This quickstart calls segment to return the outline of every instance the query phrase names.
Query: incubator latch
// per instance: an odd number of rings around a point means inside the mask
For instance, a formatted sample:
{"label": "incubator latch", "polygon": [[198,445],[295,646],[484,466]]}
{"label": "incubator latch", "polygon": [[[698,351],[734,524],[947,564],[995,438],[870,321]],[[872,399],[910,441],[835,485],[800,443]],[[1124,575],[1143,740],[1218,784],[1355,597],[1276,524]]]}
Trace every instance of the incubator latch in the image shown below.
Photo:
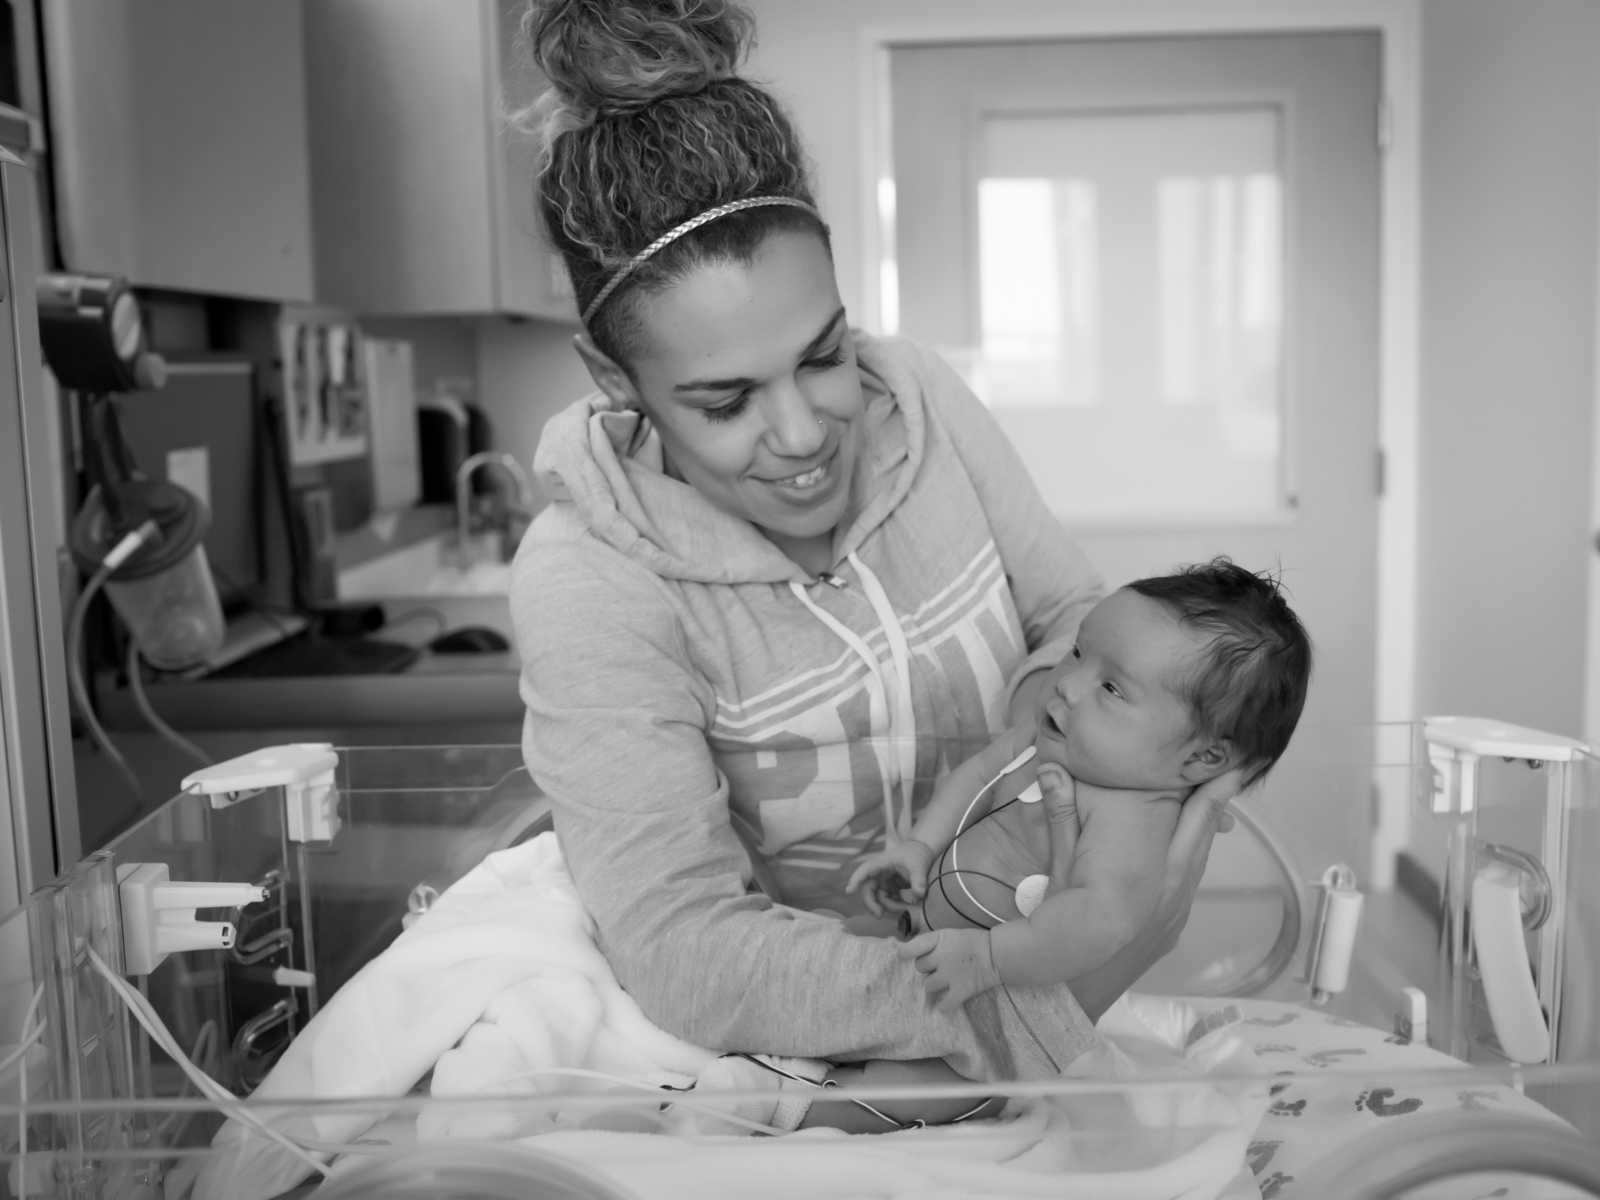
{"label": "incubator latch", "polygon": [[296,743],[259,750],[193,773],[183,780],[184,792],[208,796],[214,808],[226,808],[270,788],[282,788],[284,792],[286,836],[294,843],[331,841],[340,828],[335,780],[339,759],[330,743]]}
{"label": "incubator latch", "polygon": [[1548,762],[1567,763],[1588,752],[1584,744],[1573,739],[1489,719],[1461,717],[1431,717],[1424,720],[1423,730],[1432,777],[1428,808],[1435,814],[1467,814],[1478,808],[1478,766],[1480,759],[1497,757],[1510,761],[1523,761],[1533,768]]}

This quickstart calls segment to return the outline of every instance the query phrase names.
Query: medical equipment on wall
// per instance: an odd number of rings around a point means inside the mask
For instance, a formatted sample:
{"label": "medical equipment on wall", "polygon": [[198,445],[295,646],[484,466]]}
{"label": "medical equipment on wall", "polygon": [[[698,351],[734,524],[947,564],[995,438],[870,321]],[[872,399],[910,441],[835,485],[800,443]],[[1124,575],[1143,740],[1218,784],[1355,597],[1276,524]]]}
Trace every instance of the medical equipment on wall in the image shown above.
{"label": "medical equipment on wall", "polygon": [[[1593,935],[1596,901],[1585,875],[1593,873],[1593,860],[1580,859],[1573,848],[1593,842],[1598,799],[1586,785],[1596,762],[1592,751],[1581,742],[1496,721],[1445,717],[1424,722],[1429,810],[1448,830],[1443,882],[1444,917],[1436,970],[1447,1007],[1435,1020],[1444,1050],[1461,1059],[1501,1059],[1525,1065],[1600,1054],[1600,1032],[1594,1007],[1596,970]],[[1536,786],[1494,790],[1485,777],[1495,767],[1531,777]],[[1514,846],[1498,834],[1503,829],[1525,844]],[[1573,934],[1574,928],[1591,930],[1589,937]]]}
{"label": "medical equipment on wall", "polygon": [[[243,1127],[295,1108],[372,1114],[370,1134],[290,1140],[320,1165],[342,1154],[319,1195],[395,1195],[357,1183],[444,1168],[454,1142],[409,1142],[400,1133],[441,1117],[508,1128],[550,1106],[605,1103],[644,1122],[660,1109],[660,1090],[596,1092],[594,1073],[545,1071],[540,1082],[503,1097],[421,1095],[245,1098],[272,1065],[272,1039],[255,1036],[284,1004],[293,1011],[278,1034],[302,1032],[360,970],[381,960],[400,930],[421,920],[488,854],[549,829],[549,807],[521,771],[517,747],[410,747],[336,750],[326,746],[275,746],[195,774],[185,792],[36,896],[23,917],[0,925],[0,1035],[23,1049],[0,1052],[0,1157],[33,1200],[177,1195],[184,1171],[204,1162],[217,1115]],[[1450,1146],[1472,1145],[1479,1160],[1499,1145],[1501,1165],[1539,1167],[1539,1154],[1580,1164],[1571,1133],[1533,1102],[1563,1083],[1574,1107],[1547,1103],[1570,1121],[1600,1101],[1600,1053],[1573,1034],[1574,994],[1593,979],[1569,980],[1552,1063],[1507,1066],[1469,1042],[1468,1053],[1448,1058],[1452,988],[1459,981],[1467,1008],[1486,1003],[1470,960],[1456,976],[1427,977],[1433,943],[1400,960],[1397,980],[1364,959],[1378,895],[1368,895],[1347,970],[1328,966],[1340,936],[1329,936],[1310,976],[1329,991],[1342,973],[1346,987],[1315,1007],[1281,955],[1271,978],[1240,997],[1231,968],[1217,1012],[1238,1008],[1272,1082],[1269,1115],[1248,1156],[1263,1188],[1273,1178],[1277,1200],[1339,1200],[1341,1193],[1304,1190],[1329,1125],[1336,1117],[1441,1149],[1438,1162],[1407,1161],[1407,1171],[1450,1169]],[[1587,817],[1600,793],[1587,751],[1576,750],[1560,793],[1566,842],[1538,855],[1550,877],[1580,883],[1563,865],[1593,856],[1597,833]],[[1264,850],[1259,889],[1219,883],[1221,909],[1197,905],[1193,926],[1257,905],[1272,915],[1253,924],[1251,959],[1266,959],[1298,891]],[[1408,728],[1405,761],[1374,763],[1373,771],[1413,782],[1413,816],[1421,833],[1437,834],[1462,822],[1461,812],[1432,812],[1445,742]],[[1388,1018],[1407,1002],[1398,983],[1426,993],[1435,1049],[1388,1036]],[[1143,1103],[1137,1079],[1106,1079],[1093,1100],[1114,1128]],[[1591,938],[1592,887],[1569,886],[1566,905],[1553,891],[1547,919],[1574,919],[1568,941]],[[1514,839],[1487,820],[1500,779],[1476,782],[1476,845],[1511,846]],[[1049,1092],[1061,1104],[1087,1103],[1070,1090],[1095,1081],[1069,1078],[1048,1085],[995,1085],[1020,1101]],[[968,1155],[990,1132],[970,1126],[947,1148],[933,1129],[915,1135],[928,1154]],[[627,1194],[602,1156],[579,1161],[605,1178],[580,1196]],[[1372,1133],[1341,1145],[1352,1162],[1389,1154]],[[26,1072],[24,1112],[6,1108],[17,1068]],[[1349,877],[1332,869],[1321,881],[1330,897],[1348,893]],[[1452,1104],[1444,1139],[1423,1119]],[[1223,930],[1224,946],[1244,937],[1242,920]],[[1513,778],[1548,782],[1517,760]],[[220,910],[187,910],[188,900],[216,902]],[[478,1033],[497,1037],[511,1027],[484,1025]],[[1333,914],[1305,925],[1340,926]],[[821,792],[849,782],[817,779]],[[1435,862],[1419,834],[1418,855]]]}
{"label": "medical equipment on wall", "polygon": [[126,663],[136,702],[156,730],[197,760],[205,756],[160,721],[148,703],[142,685],[141,659],[160,670],[179,670],[202,663],[221,647],[225,634],[224,616],[202,542],[210,520],[204,502],[179,485],[145,476],[134,462],[118,418],[118,393],[159,388],[165,379],[164,362],[147,348],[139,305],[123,279],[82,275],[50,275],[41,280],[39,292],[40,338],[49,365],[61,386],[80,397],[88,493],[72,522],[68,538],[73,557],[89,581],[72,606],[68,627],[68,669],[74,698],[90,733],[136,787],[136,782],[95,716],[83,672],[83,632],[90,604],[102,588],[131,637]]}

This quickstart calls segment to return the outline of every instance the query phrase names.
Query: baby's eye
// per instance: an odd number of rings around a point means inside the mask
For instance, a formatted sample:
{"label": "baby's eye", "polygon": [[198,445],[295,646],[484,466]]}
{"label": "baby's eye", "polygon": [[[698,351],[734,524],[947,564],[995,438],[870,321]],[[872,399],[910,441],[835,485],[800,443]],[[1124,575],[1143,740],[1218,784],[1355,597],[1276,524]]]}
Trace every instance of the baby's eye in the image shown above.
{"label": "baby's eye", "polygon": [[1104,681],[1101,686],[1106,692],[1115,697],[1122,698],[1122,694],[1115,684],[1110,681]]}
{"label": "baby's eye", "polygon": [[1082,657],[1081,651],[1075,643],[1071,650],[1071,656],[1075,659],[1081,659]]}

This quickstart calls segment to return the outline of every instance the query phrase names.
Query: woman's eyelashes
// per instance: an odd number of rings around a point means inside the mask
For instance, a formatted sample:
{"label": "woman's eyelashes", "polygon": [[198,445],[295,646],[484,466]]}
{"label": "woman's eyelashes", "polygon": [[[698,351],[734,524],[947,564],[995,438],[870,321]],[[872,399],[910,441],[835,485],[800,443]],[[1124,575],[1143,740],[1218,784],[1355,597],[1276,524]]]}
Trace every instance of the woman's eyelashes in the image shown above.
{"label": "woman's eyelashes", "polygon": [[[714,422],[728,421],[740,415],[748,406],[751,395],[746,389],[720,404],[700,409],[707,419]],[[801,364],[801,370],[829,370],[843,365],[846,359],[842,343],[824,355],[804,360]]]}
{"label": "woman's eyelashes", "polygon": [[715,422],[721,422],[730,420],[738,416],[748,405],[750,397],[750,392],[746,391],[739,393],[724,403],[712,407],[708,407],[701,410],[708,420]]}

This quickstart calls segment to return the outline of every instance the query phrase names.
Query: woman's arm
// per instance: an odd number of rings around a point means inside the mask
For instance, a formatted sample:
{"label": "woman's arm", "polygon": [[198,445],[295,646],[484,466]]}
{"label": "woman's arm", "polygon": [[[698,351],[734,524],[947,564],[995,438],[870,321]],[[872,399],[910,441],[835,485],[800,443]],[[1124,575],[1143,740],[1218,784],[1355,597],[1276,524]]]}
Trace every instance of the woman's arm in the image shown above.
{"label": "woman's arm", "polygon": [[980,751],[955,767],[938,784],[924,809],[913,825],[912,836],[937,853],[950,845],[960,831],[964,819],[971,823],[985,815],[993,806],[995,790],[1003,785],[1005,768],[1033,743],[1034,731],[1030,726],[1009,728]]}
{"label": "woman's arm", "polygon": [[[913,965],[899,961],[891,941],[849,936],[839,921],[782,907],[748,888],[750,858],[730,823],[726,780],[716,769],[705,740],[715,698],[690,665],[675,619],[659,584],[624,559],[524,547],[514,574],[513,610],[523,666],[521,693],[528,709],[523,744],[531,773],[552,800],[564,856],[617,977],[651,1018],[670,1032],[707,1047],[841,1060],[943,1058],[972,1079],[1044,1077],[1092,1043],[1092,1030],[1062,989],[1023,1019],[1012,1009],[975,1003],[966,1013],[940,1014],[928,1009]],[[1050,1048],[1035,1050],[1034,1034]]]}

